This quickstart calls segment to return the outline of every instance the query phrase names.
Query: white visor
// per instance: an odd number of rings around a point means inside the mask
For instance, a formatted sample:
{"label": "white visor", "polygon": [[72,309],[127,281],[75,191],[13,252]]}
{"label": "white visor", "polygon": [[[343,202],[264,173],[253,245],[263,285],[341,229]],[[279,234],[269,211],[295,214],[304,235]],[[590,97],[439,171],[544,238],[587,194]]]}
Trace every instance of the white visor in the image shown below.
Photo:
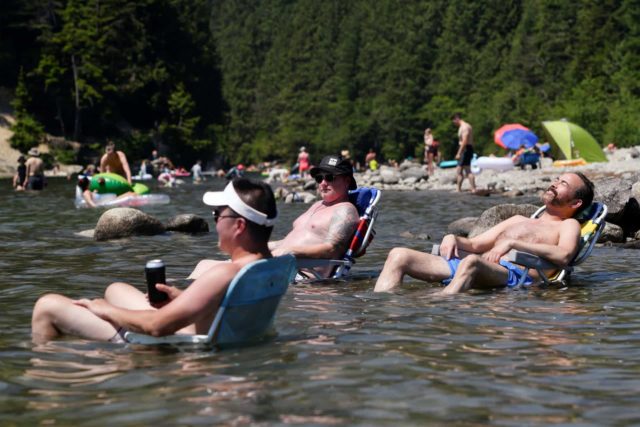
{"label": "white visor", "polygon": [[238,195],[235,190],[232,181],[225,187],[224,191],[212,192],[206,192],[203,197],[203,202],[208,205],[213,206],[227,206],[246,219],[259,225],[270,227],[274,225],[277,217],[271,218],[267,218],[267,215],[247,205]]}

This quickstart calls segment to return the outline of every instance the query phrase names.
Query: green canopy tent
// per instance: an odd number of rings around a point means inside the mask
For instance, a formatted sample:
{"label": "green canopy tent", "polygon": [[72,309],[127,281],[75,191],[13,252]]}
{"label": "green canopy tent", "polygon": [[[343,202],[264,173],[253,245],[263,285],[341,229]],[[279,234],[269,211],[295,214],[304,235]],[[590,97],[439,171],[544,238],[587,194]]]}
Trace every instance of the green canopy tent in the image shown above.
{"label": "green canopy tent", "polygon": [[591,134],[581,127],[565,120],[547,121],[542,122],[543,126],[548,134],[556,145],[564,155],[567,160],[572,160],[581,158],[588,162],[606,162],[607,159],[601,147]]}

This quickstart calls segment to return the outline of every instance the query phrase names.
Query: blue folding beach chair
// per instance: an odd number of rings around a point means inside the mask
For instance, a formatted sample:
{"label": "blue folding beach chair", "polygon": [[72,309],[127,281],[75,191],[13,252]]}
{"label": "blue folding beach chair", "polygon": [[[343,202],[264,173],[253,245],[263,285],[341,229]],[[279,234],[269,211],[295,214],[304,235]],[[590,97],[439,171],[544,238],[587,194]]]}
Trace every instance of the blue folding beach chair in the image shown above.
{"label": "blue folding beach chair", "polygon": [[290,254],[278,257],[259,260],[242,268],[230,284],[223,300],[218,309],[207,335],[194,335],[178,334],[160,337],[154,337],[149,335],[130,332],[125,333],[125,342],[137,344],[213,344],[220,346],[241,344],[255,341],[264,336],[271,328],[279,302],[288,289],[288,284],[292,282],[297,271],[295,258]]}
{"label": "blue folding beach chair", "polygon": [[[547,284],[566,282],[575,267],[587,259],[605,226],[605,218],[608,210],[605,204],[598,202],[593,202],[589,207],[581,211],[575,218],[581,223],[581,238],[579,244],[579,249],[574,258],[568,265],[564,267],[556,265],[538,256],[525,252],[512,250],[507,253],[507,260],[526,267],[525,274],[532,268],[536,270],[541,278]],[[545,211],[544,205],[531,216],[535,219]],[[550,271],[554,271],[554,274],[547,276],[545,270]],[[526,279],[526,274],[522,276],[521,283]]]}
{"label": "blue folding beach chair", "polygon": [[361,187],[349,192],[349,199],[356,207],[360,216],[360,220],[357,226],[349,246],[342,259],[338,260],[316,259],[297,259],[298,270],[304,269],[305,276],[309,274],[314,276],[310,280],[324,279],[312,269],[318,267],[334,266],[332,274],[328,277],[335,279],[345,277],[355,263],[355,259],[364,255],[375,234],[374,226],[378,213],[378,209],[377,205],[381,196],[381,191],[373,187]]}

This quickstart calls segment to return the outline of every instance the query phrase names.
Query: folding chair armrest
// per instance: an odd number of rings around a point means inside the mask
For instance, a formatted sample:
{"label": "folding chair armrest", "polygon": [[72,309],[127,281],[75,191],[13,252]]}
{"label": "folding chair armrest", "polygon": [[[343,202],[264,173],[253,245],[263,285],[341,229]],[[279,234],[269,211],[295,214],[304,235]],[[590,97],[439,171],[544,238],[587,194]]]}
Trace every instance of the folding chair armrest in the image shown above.
{"label": "folding chair armrest", "polygon": [[561,269],[561,267],[546,260],[536,255],[527,252],[519,251],[513,249],[508,252],[506,257],[508,261],[531,268],[538,270],[556,270]]}
{"label": "folding chair armrest", "polygon": [[131,332],[126,332],[124,338],[127,343],[148,345],[153,344],[197,344],[210,342],[208,335],[197,335],[179,334],[156,337],[149,335]]}
{"label": "folding chair armrest", "polygon": [[348,265],[350,263],[346,260],[328,259],[313,259],[301,258],[296,260],[297,268],[298,270],[302,269],[306,269],[319,267]]}

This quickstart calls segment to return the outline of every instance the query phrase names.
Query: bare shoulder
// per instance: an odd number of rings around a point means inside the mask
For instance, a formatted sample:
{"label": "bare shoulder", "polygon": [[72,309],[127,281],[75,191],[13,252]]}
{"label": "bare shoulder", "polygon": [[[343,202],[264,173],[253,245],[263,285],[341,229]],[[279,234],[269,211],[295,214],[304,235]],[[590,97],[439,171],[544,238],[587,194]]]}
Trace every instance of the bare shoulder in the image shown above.
{"label": "bare shoulder", "polygon": [[581,227],[580,223],[574,218],[568,218],[564,220],[563,220],[561,224],[561,228],[564,230],[571,231],[576,231],[574,230],[580,231]]}
{"label": "bare shoulder", "polygon": [[232,280],[242,267],[242,266],[237,263],[231,262],[219,262],[208,269],[194,281],[190,287],[212,287],[227,286],[230,281]]}
{"label": "bare shoulder", "polygon": [[357,211],[354,205],[348,202],[344,202],[333,206],[334,209],[331,217],[331,221],[326,240],[332,244],[337,249],[342,250],[343,246],[347,245],[357,225],[359,218]]}
{"label": "bare shoulder", "polygon": [[335,218],[336,215],[341,216],[344,221],[351,222],[358,222],[359,218],[358,212],[355,206],[350,202],[342,202],[334,206],[335,209],[333,214]]}

